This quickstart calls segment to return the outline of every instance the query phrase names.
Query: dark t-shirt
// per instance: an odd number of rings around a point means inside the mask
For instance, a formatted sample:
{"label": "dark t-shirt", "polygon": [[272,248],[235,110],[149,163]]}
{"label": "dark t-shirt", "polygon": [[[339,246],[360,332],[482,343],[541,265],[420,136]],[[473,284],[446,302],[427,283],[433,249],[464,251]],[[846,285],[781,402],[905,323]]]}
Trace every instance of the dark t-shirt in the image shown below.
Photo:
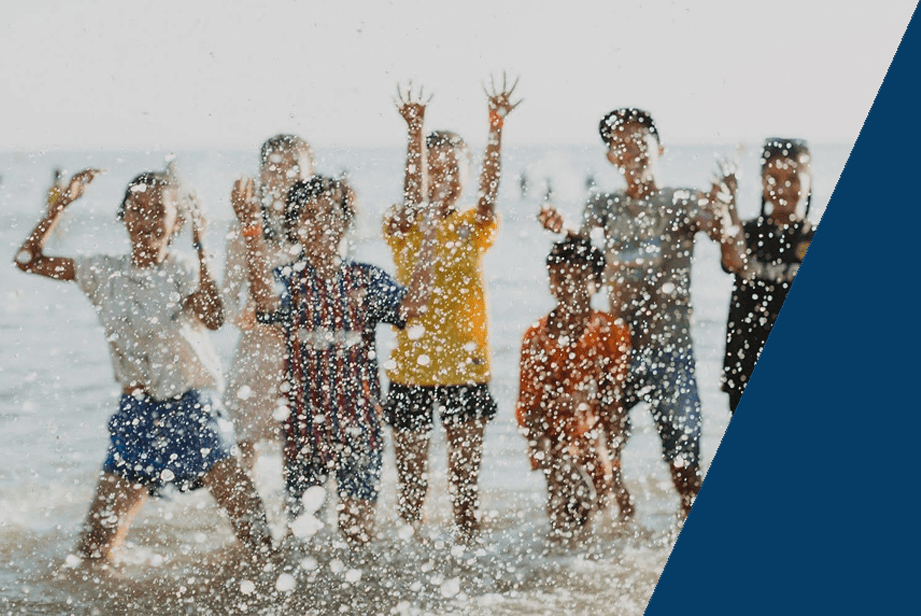
{"label": "dark t-shirt", "polygon": [[755,273],[750,281],[736,275],[729,309],[722,389],[727,391],[744,389],[753,371],[758,358],[776,320],[789,290],[814,234],[814,229],[808,221],[797,221],[783,228],[776,226],[770,219],[758,218],[744,223],[744,233],[751,257],[751,266]]}
{"label": "dark t-shirt", "polygon": [[664,188],[643,200],[631,199],[622,191],[592,195],[585,207],[581,232],[588,234],[594,228],[603,228],[607,266],[607,281],[610,287],[612,313],[625,319],[630,326],[634,349],[653,348],[679,350],[691,348],[691,267],[696,233],[700,230],[701,221],[706,215],[698,204],[699,191],[688,189]]}

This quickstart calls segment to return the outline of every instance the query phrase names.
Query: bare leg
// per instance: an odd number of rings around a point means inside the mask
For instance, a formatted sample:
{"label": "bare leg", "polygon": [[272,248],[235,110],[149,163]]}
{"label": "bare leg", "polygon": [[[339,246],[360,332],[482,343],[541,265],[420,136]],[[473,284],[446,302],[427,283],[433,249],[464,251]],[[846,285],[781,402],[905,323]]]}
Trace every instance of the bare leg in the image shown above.
{"label": "bare leg", "polygon": [[451,495],[456,526],[463,540],[471,540],[478,532],[480,527],[477,511],[479,505],[478,488],[478,477],[482,459],[485,424],[480,418],[465,422],[446,426],[446,432],[448,449],[449,491]]}
{"label": "bare leg", "polygon": [[676,467],[675,465],[670,465],[672,479],[681,499],[681,515],[682,519],[686,518],[698,493],[702,483],[699,467],[697,465]]}
{"label": "bare leg", "polygon": [[619,508],[621,519],[626,520],[632,518],[635,513],[635,507],[633,499],[631,495],[624,484],[620,457],[612,461],[612,478],[611,482],[612,486],[613,497]]}
{"label": "bare leg", "polygon": [[557,450],[549,460],[549,464],[544,469],[548,492],[547,510],[551,528],[551,539],[565,543],[570,543],[576,540],[583,529],[587,527],[597,504],[597,495],[592,484],[592,478],[566,450]]}
{"label": "bare leg", "polygon": [[356,498],[342,498],[338,520],[339,530],[352,547],[366,544],[372,538],[374,522],[374,502],[364,500]]}
{"label": "bare leg", "polygon": [[249,441],[241,440],[237,442],[240,452],[241,464],[246,471],[250,472],[254,469],[258,456],[258,452],[255,446],[255,442]]}
{"label": "bare leg", "polygon": [[601,416],[605,431],[605,437],[607,452],[612,467],[611,488],[612,495],[619,508],[622,520],[630,518],[635,514],[634,502],[624,483],[621,462],[621,454],[629,434],[629,415],[619,402],[609,406]]}
{"label": "bare leg", "polygon": [[91,504],[83,530],[77,546],[78,553],[82,558],[106,560],[110,558],[111,552],[123,542],[131,523],[147,498],[147,488],[139,487],[116,475],[109,473],[103,473],[99,481],[94,499]]}
{"label": "bare leg", "polygon": [[394,431],[395,454],[399,487],[399,515],[406,522],[416,526],[422,522],[422,511],[428,488],[428,456],[431,437],[430,432]]}
{"label": "bare leg", "polygon": [[263,504],[249,476],[243,469],[234,457],[229,457],[218,462],[203,476],[202,481],[221,507],[225,509],[229,515],[236,536],[257,560],[263,560],[273,553],[272,539]]}

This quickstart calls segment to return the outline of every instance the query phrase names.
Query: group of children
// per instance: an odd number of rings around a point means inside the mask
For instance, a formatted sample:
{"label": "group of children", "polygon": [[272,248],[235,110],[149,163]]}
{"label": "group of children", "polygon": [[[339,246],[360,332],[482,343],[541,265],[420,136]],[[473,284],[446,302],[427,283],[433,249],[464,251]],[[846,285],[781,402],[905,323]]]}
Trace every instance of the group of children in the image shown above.
{"label": "group of children", "polygon": [[[423,132],[427,101],[418,92],[398,90],[397,109],[406,122],[408,135],[403,200],[384,215],[383,235],[394,256],[396,275],[343,256],[342,243],[356,216],[357,196],[346,178],[316,175],[310,146],[296,135],[277,135],[262,145],[259,178],[237,180],[230,196],[237,219],[229,235],[223,290],[213,280],[202,238],[202,217],[197,198],[183,192],[173,172],[144,172],[129,183],[118,213],[131,239],[131,254],[74,259],[46,256],[42,249],[62,213],[100,172],[89,169],[60,185],[45,215],[17,252],[16,263],[23,271],[78,284],[97,310],[109,343],[115,378],[124,391],[109,423],[110,445],[78,549],[86,559],[108,559],[146,498],[170,482],[183,490],[205,486],[228,513],[236,535],[258,562],[271,557],[275,550],[263,505],[249,475],[261,440],[282,440],[286,507],[292,523],[302,513],[305,492],[336,477],[340,532],[353,546],[373,537],[373,515],[380,488],[384,421],[392,428],[398,479],[400,517],[418,528],[427,491],[429,448],[436,407],[446,432],[450,492],[458,539],[472,541],[479,531],[477,488],[485,427],[498,410],[491,393],[483,256],[497,238],[498,222],[495,206],[501,172],[502,132],[516,86],[504,82],[488,94],[489,130],[475,207],[460,209],[469,150],[459,135],[448,131]],[[730,170],[707,192],[657,187],[651,168],[662,151],[658,130],[648,112],[623,108],[606,115],[600,126],[609,161],[623,172],[626,190],[592,196],[581,227],[553,246],[546,263],[556,307],[523,335],[517,416],[533,468],[545,473],[552,535],[560,539],[578,538],[595,512],[616,504],[625,519],[635,508],[622,479],[620,455],[629,433],[628,411],[640,400],[650,405],[685,516],[700,486],[700,413],[690,332],[690,268],[695,234],[702,230],[721,244],[724,267],[737,276],[730,316],[724,385],[735,407],[811,236],[811,227],[795,210],[809,183],[809,152],[801,141],[775,139],[764,148],[762,217],[742,226],[735,211],[736,181]],[[221,366],[206,336],[229,320],[242,332],[220,402]],[[388,366],[389,391],[381,392],[375,331],[380,322],[399,328]],[[188,221],[198,263],[172,252],[171,241]],[[564,232],[562,217],[548,204],[539,217],[548,230]],[[610,293],[610,312],[592,309],[592,296],[603,287]],[[605,230],[605,250],[592,246],[587,234],[596,226]]]}

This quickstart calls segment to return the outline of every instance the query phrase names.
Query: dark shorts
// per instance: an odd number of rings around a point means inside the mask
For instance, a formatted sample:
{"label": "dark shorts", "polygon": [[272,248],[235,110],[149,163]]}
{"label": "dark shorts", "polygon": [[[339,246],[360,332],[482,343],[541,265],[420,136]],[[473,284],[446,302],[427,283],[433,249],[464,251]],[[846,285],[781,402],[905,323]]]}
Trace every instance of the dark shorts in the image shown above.
{"label": "dark shorts", "polygon": [[408,386],[391,382],[384,408],[384,415],[386,423],[396,430],[415,432],[424,432],[432,429],[434,422],[434,408],[437,404],[442,423],[447,426],[465,423],[471,420],[478,419],[485,421],[491,420],[497,414],[497,405],[490,392],[487,384],[479,384],[448,386]]}
{"label": "dark shorts", "polygon": [[663,457],[670,463],[681,462],[685,465],[695,466],[700,464],[701,407],[699,398],[693,350],[688,348],[671,351],[646,348],[632,354],[625,391],[625,409],[629,410],[639,402],[646,402],[649,407],[662,443]]}
{"label": "dark shorts", "polygon": [[294,460],[285,460],[284,471],[286,494],[286,509],[291,520],[300,516],[303,511],[302,497],[309,488],[316,486],[325,486],[331,474],[336,478],[338,497],[358,499],[373,503],[377,501],[380,489],[382,461],[382,452],[380,446],[369,450],[341,452],[334,463],[328,464],[314,458],[300,457]]}
{"label": "dark shorts", "polygon": [[163,401],[145,397],[139,399],[129,395],[121,395],[119,409],[109,420],[110,443],[102,471],[117,475],[131,482],[146,486],[154,493],[166,484],[175,484],[181,491],[200,487],[200,480],[218,461],[230,457],[235,442],[232,425],[222,414],[208,393],[192,390],[180,396]]}

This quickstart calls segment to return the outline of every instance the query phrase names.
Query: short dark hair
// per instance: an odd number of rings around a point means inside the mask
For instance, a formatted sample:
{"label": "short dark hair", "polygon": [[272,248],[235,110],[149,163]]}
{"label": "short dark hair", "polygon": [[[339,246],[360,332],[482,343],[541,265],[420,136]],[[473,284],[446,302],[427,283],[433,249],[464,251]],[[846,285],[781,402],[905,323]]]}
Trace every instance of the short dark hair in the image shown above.
{"label": "short dark hair", "polygon": [[644,125],[650,134],[654,135],[659,146],[662,146],[660,134],[649,112],[638,108],[619,108],[610,112],[603,117],[599,124],[599,133],[605,145],[610,145],[612,136],[614,131],[617,127],[630,122],[634,122]]}
{"label": "short dark hair", "polygon": [[293,134],[285,134],[283,133],[272,136],[263,143],[260,150],[260,165],[263,166],[268,162],[272,153],[276,151],[295,151],[304,154],[313,162],[313,151],[305,139]]}
{"label": "short dark hair", "polygon": [[426,137],[425,144],[427,148],[442,147],[449,147],[465,151],[468,151],[469,149],[465,141],[456,132],[447,130],[439,130],[429,133]]}
{"label": "short dark hair", "polygon": [[116,212],[116,220],[123,221],[128,200],[136,192],[150,188],[155,189],[179,189],[179,183],[175,176],[168,172],[154,171],[146,171],[138,175],[129,182],[122,200]]}
{"label": "short dark hair", "polygon": [[347,225],[351,226],[355,219],[357,212],[357,195],[345,177],[336,178],[320,175],[313,175],[309,179],[297,181],[287,194],[284,222],[285,233],[289,242],[297,244],[297,229],[301,213],[304,207],[310,200],[318,198],[324,194],[330,194],[339,204],[346,219]]}
{"label": "short dark hair", "polygon": [[807,141],[803,139],[773,137],[765,139],[761,157],[762,167],[766,166],[771,159],[778,157],[788,158],[807,165],[811,162],[811,157]]}
{"label": "short dark hair", "polygon": [[602,285],[606,262],[603,252],[592,244],[588,238],[570,235],[561,241],[554,243],[545,263],[548,268],[559,265],[575,265],[590,269],[593,281]]}
{"label": "short dark hair", "polygon": [[[440,147],[447,147],[452,149],[464,158],[464,160],[469,163],[471,156],[470,148],[461,136],[454,131],[444,130],[437,130],[427,134],[425,142],[426,148],[429,149]],[[462,161],[458,160],[459,164]]]}

